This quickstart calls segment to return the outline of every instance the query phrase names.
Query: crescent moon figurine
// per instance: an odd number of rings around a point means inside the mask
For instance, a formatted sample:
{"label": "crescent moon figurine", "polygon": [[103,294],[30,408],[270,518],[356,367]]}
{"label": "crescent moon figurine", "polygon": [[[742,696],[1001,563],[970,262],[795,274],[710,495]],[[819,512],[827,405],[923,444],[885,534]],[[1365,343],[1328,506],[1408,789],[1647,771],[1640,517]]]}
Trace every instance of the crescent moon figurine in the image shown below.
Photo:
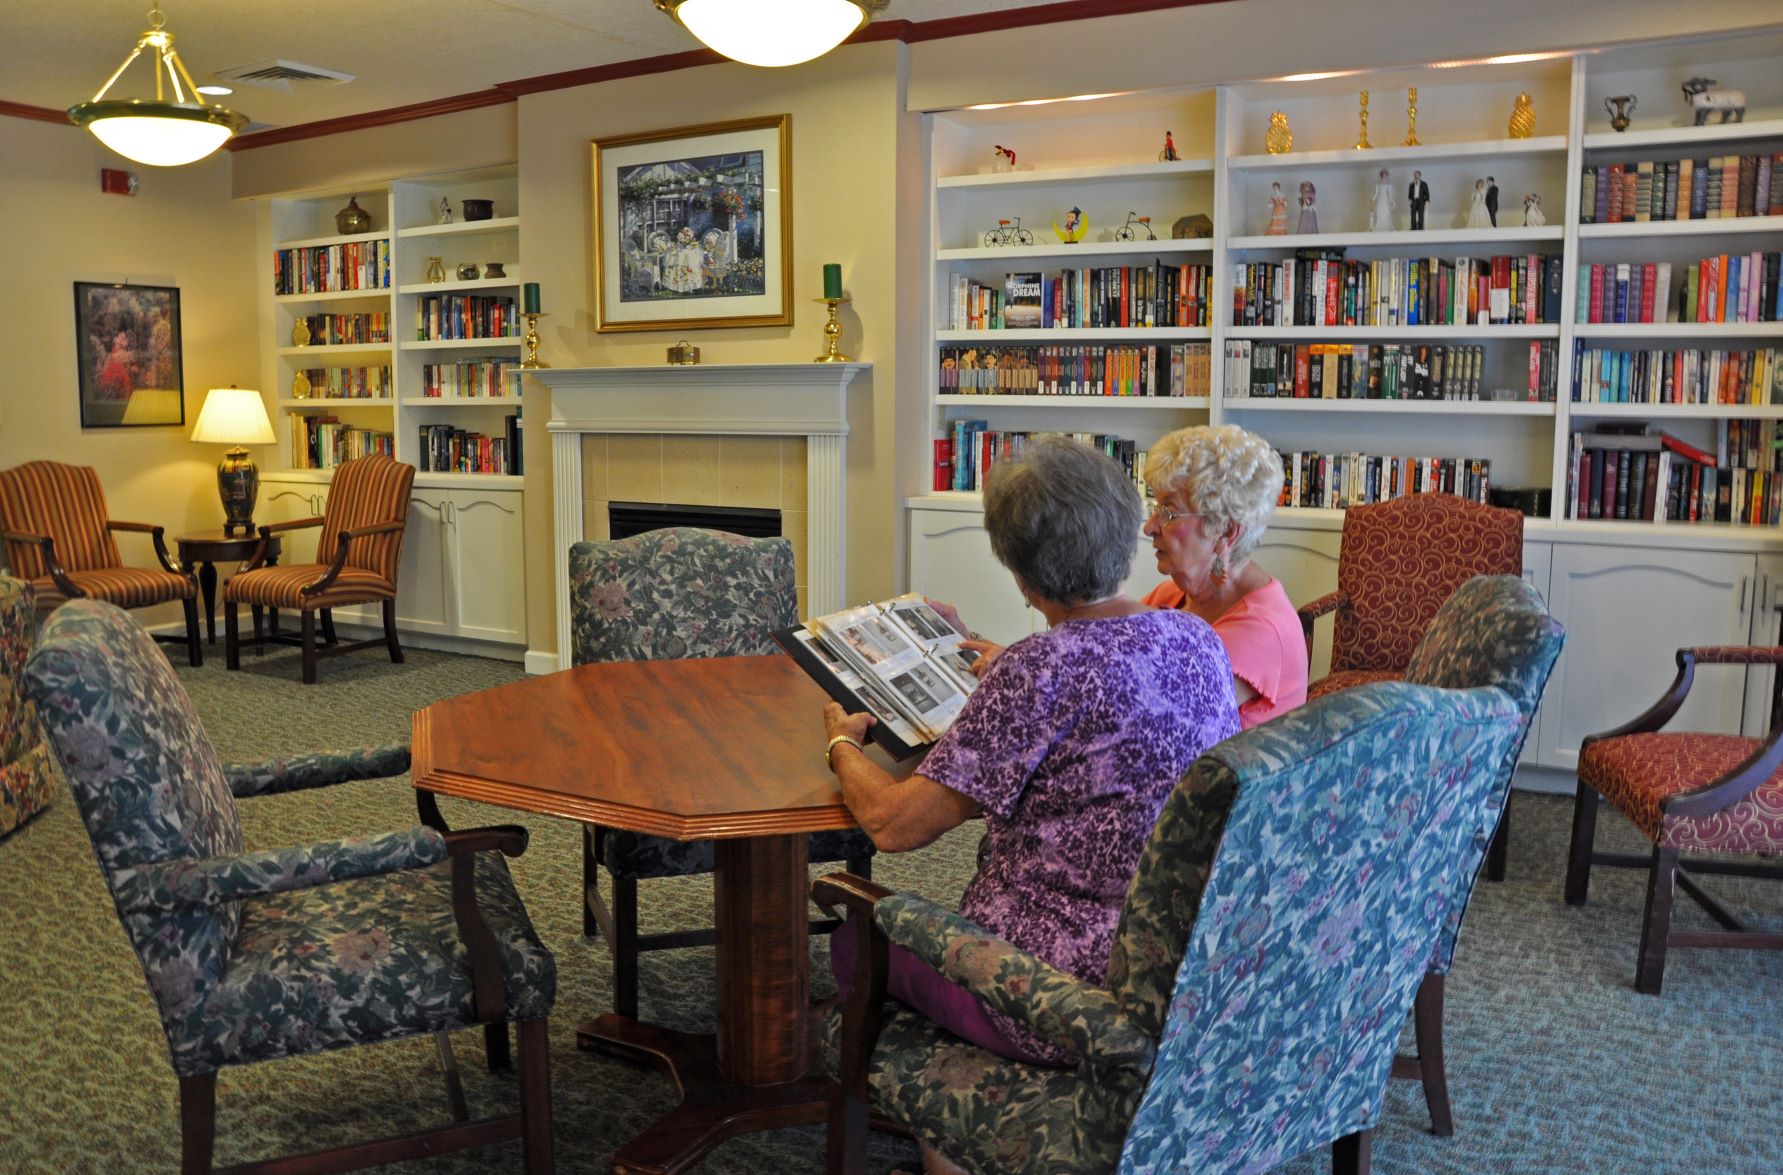
{"label": "crescent moon figurine", "polygon": [[1082,213],[1080,208],[1075,206],[1066,213],[1063,227],[1055,220],[1052,225],[1055,233],[1063,243],[1074,244],[1080,242],[1088,228],[1087,219]]}

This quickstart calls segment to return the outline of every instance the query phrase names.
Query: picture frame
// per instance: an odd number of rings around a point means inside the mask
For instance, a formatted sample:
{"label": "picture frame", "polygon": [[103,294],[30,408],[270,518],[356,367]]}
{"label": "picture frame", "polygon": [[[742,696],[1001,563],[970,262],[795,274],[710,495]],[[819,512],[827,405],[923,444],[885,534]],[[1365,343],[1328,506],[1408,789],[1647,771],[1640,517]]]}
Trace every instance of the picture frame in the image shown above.
{"label": "picture frame", "polygon": [[82,428],[181,426],[185,424],[179,291],[177,287],[75,282],[74,291],[80,421]]}
{"label": "picture frame", "polygon": [[791,265],[790,114],[783,114],[611,137],[593,142],[594,267],[598,333],[791,325]]}

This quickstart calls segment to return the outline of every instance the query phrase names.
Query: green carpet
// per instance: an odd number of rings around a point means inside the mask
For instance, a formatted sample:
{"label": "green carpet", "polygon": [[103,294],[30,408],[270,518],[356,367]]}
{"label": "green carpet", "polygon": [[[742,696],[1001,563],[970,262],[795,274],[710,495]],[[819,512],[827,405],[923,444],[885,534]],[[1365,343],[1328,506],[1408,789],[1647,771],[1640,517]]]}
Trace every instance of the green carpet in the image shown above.
{"label": "green carpet", "polygon": [[[1448,1045],[1457,1134],[1446,1140],[1430,1137],[1416,1084],[1393,1083],[1373,1156],[1380,1172],[1777,1171],[1774,1076],[1783,1070],[1776,1011],[1783,996],[1783,954],[1677,951],[1661,999],[1637,996],[1630,987],[1643,889],[1637,874],[1601,869],[1588,907],[1575,911],[1559,901],[1569,802],[1520,795],[1508,883],[1480,887],[1449,988]],[[107,896],[73,804],[67,797],[0,845],[0,1074],[0,1172],[175,1171],[178,1163],[177,1088],[149,996]],[[219,650],[202,670],[178,669],[225,760],[406,739],[410,711],[432,700],[512,681],[521,674],[512,664],[416,651],[399,667],[371,653],[324,662],[320,685],[300,687],[294,652],[247,657],[242,673],[226,673]],[[674,1104],[672,1084],[655,1072],[575,1050],[576,1022],[609,1006],[611,972],[604,945],[580,937],[578,828],[568,823],[532,818],[532,847],[513,867],[538,929],[557,956],[561,985],[552,1030],[555,1133],[560,1171],[606,1171],[613,1150]],[[444,1122],[446,1110],[431,1042],[414,1041],[225,1071],[219,1080],[219,1165]],[[413,824],[413,797],[406,780],[375,781],[241,804],[251,849]],[[642,961],[643,1016],[680,1029],[712,1026],[712,959],[710,950],[647,954]],[[708,1172],[821,1172],[822,1131],[804,1127],[749,1136],[721,1145],[697,1169]],[[976,832],[964,829],[919,853],[880,857],[877,876],[888,884],[954,901],[970,873]],[[700,925],[711,914],[709,879],[645,882],[642,901],[645,929]],[[516,1105],[515,1080],[483,1071],[481,1034],[455,1038],[474,1113]],[[426,1172],[518,1170],[518,1143],[402,1166]],[[1783,887],[1744,883],[1716,889],[1772,924],[1783,922]],[[511,812],[446,803],[454,827],[515,819]],[[914,1159],[910,1142],[875,1140],[875,1171]],[[828,992],[826,947],[813,945],[816,994]],[[1632,849],[1639,840],[1609,814],[1603,831]],[[1294,1172],[1328,1170],[1322,1154],[1292,1163]]]}

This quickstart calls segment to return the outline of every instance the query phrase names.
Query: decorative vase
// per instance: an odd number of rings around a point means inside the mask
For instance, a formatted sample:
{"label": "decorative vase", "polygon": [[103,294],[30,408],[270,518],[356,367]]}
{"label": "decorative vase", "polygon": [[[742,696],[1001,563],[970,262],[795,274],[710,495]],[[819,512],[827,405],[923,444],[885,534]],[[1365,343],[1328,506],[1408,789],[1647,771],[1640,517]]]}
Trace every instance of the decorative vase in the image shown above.
{"label": "decorative vase", "polygon": [[1265,138],[1265,146],[1268,154],[1281,154],[1290,151],[1293,145],[1293,138],[1286,113],[1281,111],[1275,111],[1270,114],[1270,123]]}
{"label": "decorative vase", "polygon": [[498,262],[485,263],[483,274],[484,279],[497,279],[506,278],[504,263]]}
{"label": "decorative vase", "polygon": [[461,208],[465,221],[479,221],[493,219],[493,200],[488,199],[466,198],[461,200]]}
{"label": "decorative vase", "polygon": [[1630,124],[1630,116],[1634,111],[1637,104],[1635,96],[1631,95],[1607,97],[1604,102],[1605,111],[1610,115],[1610,124],[1613,131],[1624,132]]}
{"label": "decorative vase", "polygon": [[446,273],[442,258],[437,256],[430,256],[428,260],[425,276],[425,280],[430,283],[437,283],[446,281]]}
{"label": "decorative vase", "polygon": [[224,533],[229,536],[239,529],[243,534],[251,534],[253,530],[252,517],[257,500],[258,482],[258,470],[247,448],[236,447],[228,450],[218,468],[219,495],[226,515]]}
{"label": "decorative vase", "polygon": [[371,215],[357,205],[356,196],[349,199],[349,204],[335,214],[337,232],[342,235],[353,235],[368,232],[372,229]]}
{"label": "decorative vase", "polygon": [[312,385],[305,372],[300,370],[294,374],[292,389],[292,398],[300,400],[310,398],[312,391]]}
{"label": "decorative vase", "polygon": [[291,333],[292,345],[298,347],[309,346],[312,336],[306,318],[300,317],[294,321]]}
{"label": "decorative vase", "polygon": [[478,266],[472,263],[465,263],[458,266],[456,270],[457,278],[461,281],[473,281],[478,279],[479,275]]}
{"label": "decorative vase", "polygon": [[1515,100],[1513,112],[1509,121],[1509,137],[1516,139],[1526,139],[1532,137],[1535,121],[1532,101],[1528,92],[1520,92]]}

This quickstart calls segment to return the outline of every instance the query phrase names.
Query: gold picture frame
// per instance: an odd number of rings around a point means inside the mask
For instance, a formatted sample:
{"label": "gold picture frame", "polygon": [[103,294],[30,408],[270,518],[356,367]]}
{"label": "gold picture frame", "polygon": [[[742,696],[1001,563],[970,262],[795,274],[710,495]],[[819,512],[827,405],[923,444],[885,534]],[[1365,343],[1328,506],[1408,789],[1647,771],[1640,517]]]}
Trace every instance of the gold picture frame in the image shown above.
{"label": "gold picture frame", "polygon": [[790,114],[783,114],[611,137],[593,142],[594,267],[598,333],[791,325],[791,267]]}

